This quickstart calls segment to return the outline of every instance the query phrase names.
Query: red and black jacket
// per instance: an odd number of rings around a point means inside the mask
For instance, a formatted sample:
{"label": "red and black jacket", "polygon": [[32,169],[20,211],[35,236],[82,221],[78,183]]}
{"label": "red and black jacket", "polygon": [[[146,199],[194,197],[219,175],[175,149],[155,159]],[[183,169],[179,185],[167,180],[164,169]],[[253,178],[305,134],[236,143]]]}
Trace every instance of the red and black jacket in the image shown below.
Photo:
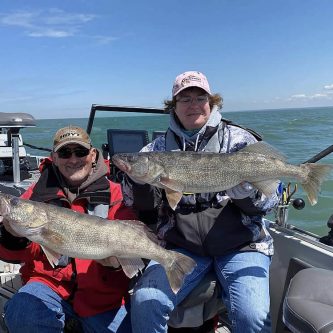
{"label": "red and black jacket", "polygon": [[[72,303],[74,309],[79,316],[90,316],[119,307],[127,296],[129,279],[125,275],[122,270],[115,270],[109,267],[105,267],[93,260],[75,259],[71,258],[60,267],[52,268],[40,246],[23,238],[14,237],[3,229],[0,244],[0,259],[9,262],[24,263],[20,270],[24,284],[32,282],[40,282],[50,287],[64,299]],[[129,219],[135,219],[134,213],[122,204],[122,194],[120,185],[110,181],[104,176],[98,179],[86,187],[75,199],[72,203],[68,201],[61,188],[51,162],[47,160],[44,165],[42,174],[38,182],[29,188],[21,197],[27,199],[48,203],[69,208],[77,212],[86,213],[88,205],[109,204],[108,219],[112,220]],[[110,221],[110,223],[117,223],[117,221]]]}

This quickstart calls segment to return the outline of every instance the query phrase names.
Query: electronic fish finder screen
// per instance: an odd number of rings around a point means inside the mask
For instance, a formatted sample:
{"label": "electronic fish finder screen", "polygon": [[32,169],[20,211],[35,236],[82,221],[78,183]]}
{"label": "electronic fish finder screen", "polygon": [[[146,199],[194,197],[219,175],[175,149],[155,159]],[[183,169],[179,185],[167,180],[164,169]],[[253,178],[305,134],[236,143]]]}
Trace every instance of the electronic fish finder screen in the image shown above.
{"label": "electronic fish finder screen", "polygon": [[108,129],[107,132],[107,136],[109,148],[109,152],[110,156],[111,156],[117,153],[127,153],[136,152],[140,151],[143,147],[149,143],[148,134],[147,130],[128,130]]}

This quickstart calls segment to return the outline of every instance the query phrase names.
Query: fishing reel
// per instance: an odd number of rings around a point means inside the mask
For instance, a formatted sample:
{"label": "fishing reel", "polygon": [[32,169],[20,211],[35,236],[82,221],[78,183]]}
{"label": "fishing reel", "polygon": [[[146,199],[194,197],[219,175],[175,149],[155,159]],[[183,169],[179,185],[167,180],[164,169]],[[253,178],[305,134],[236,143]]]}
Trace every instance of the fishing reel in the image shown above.
{"label": "fishing reel", "polygon": [[327,235],[320,238],[319,241],[324,244],[331,246],[333,246],[333,213],[329,218],[327,222],[327,225],[330,230]]}
{"label": "fishing reel", "polygon": [[293,189],[292,191],[291,188],[291,183],[288,183],[287,187],[284,187],[282,183],[281,186],[281,190],[280,188],[281,198],[279,204],[276,211],[276,223],[280,226],[286,226],[288,218],[288,213],[290,205],[291,206],[296,209],[298,210],[302,210],[305,206],[305,201],[301,198],[292,198],[292,197],[296,192],[298,188],[296,183]]}

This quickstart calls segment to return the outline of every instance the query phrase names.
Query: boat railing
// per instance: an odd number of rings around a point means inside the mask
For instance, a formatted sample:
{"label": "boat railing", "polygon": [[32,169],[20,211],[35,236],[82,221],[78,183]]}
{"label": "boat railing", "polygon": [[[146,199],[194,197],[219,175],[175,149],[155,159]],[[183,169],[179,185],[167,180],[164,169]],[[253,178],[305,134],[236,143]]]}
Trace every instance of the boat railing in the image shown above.
{"label": "boat railing", "polygon": [[138,113],[159,114],[164,114],[166,113],[164,109],[158,108],[148,107],[126,106],[108,105],[92,104],[87,126],[87,133],[90,135],[92,129],[96,114],[96,112],[121,112]]}

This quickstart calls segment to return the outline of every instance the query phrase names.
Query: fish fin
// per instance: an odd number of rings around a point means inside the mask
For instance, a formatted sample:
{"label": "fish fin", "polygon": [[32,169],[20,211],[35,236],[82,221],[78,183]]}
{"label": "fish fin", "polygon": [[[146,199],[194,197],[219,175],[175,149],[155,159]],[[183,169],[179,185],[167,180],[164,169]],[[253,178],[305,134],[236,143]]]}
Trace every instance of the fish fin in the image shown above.
{"label": "fish fin", "polygon": [[138,258],[121,258],[117,257],[118,260],[126,276],[130,278],[133,278],[137,273],[142,271],[145,267],[145,265],[142,259]]}
{"label": "fish fin", "polygon": [[183,194],[181,192],[177,192],[169,189],[165,189],[167,199],[170,206],[174,211],[177,206],[177,205],[181,199],[181,198]]}
{"label": "fish fin", "polygon": [[255,187],[267,197],[268,197],[276,193],[277,191],[278,185],[279,187],[280,181],[278,180],[266,180],[264,181],[252,182],[252,185]]}
{"label": "fish fin", "polygon": [[308,174],[306,181],[301,183],[304,190],[307,194],[309,201],[312,206],[316,204],[318,199],[318,195],[322,182],[333,169],[333,165],[323,164],[306,163],[299,166]]}
{"label": "fish fin", "polygon": [[135,229],[143,234],[147,237],[152,241],[157,244],[159,244],[159,241],[157,236],[153,231],[153,230],[149,228],[146,224],[140,221],[136,220],[117,220],[117,223],[124,224],[129,227],[135,228]]}
{"label": "fish fin", "polygon": [[158,182],[166,188],[170,189],[177,192],[183,192],[184,190],[184,186],[180,182],[170,178],[166,176],[161,176]]}
{"label": "fish fin", "polygon": [[49,262],[52,267],[53,268],[59,264],[59,260],[60,260],[61,256],[60,254],[46,247],[41,245],[41,247]]}
{"label": "fish fin", "polygon": [[196,266],[196,262],[191,258],[183,254],[173,251],[169,251],[174,253],[174,257],[171,264],[167,267],[164,266],[166,271],[167,277],[169,281],[170,286],[173,292],[176,294],[182,286],[185,276],[193,271]]}
{"label": "fish fin", "polygon": [[181,199],[184,188],[183,184],[166,176],[161,176],[158,180],[159,184],[163,185],[164,191],[165,189],[167,199],[171,208],[174,210]]}
{"label": "fish fin", "polygon": [[50,231],[49,229],[44,229],[41,231],[41,235],[42,235],[44,239],[53,243],[56,245],[60,245],[64,243],[64,239],[62,235],[61,234],[54,231]]}
{"label": "fish fin", "polygon": [[238,152],[254,153],[263,155],[267,157],[274,158],[278,159],[282,161],[286,161],[287,159],[285,155],[279,151],[277,149],[266,142],[262,141],[260,141],[253,144],[249,144]]}

